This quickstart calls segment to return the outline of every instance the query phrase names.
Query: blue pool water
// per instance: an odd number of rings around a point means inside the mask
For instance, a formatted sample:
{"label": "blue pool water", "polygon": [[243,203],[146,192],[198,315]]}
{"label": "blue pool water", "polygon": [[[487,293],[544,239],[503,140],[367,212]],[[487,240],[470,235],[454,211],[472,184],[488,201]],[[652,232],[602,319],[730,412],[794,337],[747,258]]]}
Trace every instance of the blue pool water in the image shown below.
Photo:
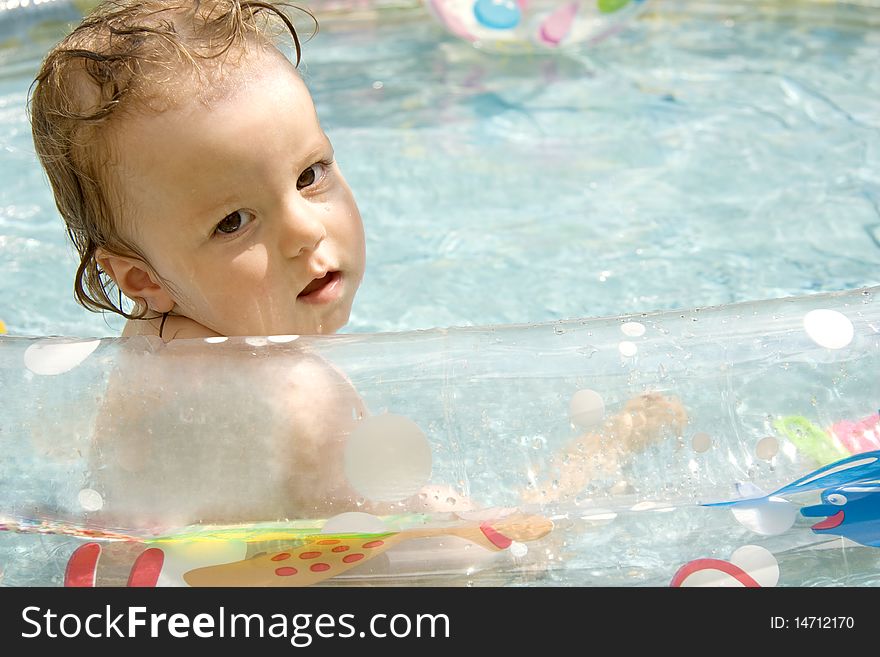
{"label": "blue pool water", "polygon": [[[336,12],[323,15],[320,34],[305,46],[303,71],[366,222],[369,267],[347,331],[370,332],[445,326],[532,322],[695,306],[844,289],[877,283],[880,257],[880,37],[880,9],[823,3],[746,2],[658,3],[627,32],[590,50],[562,55],[503,56],[479,51],[445,33],[420,6],[345,17]],[[24,107],[27,88],[43,53],[62,28],[51,23],[3,35],[0,62],[0,318],[16,334],[115,335],[121,323],[84,312],[73,301],[71,285],[75,262],[44,178],[34,158]]]}

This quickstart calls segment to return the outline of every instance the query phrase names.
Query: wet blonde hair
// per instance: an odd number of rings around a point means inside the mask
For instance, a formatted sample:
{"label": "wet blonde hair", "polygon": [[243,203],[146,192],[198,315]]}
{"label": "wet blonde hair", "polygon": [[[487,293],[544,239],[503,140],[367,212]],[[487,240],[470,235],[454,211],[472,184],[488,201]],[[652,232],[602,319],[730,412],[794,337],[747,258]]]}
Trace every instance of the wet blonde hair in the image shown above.
{"label": "wet blonde hair", "polygon": [[104,166],[109,157],[111,130],[121,118],[134,111],[158,111],[174,102],[171,82],[183,74],[201,76],[209,63],[223,62],[230,53],[241,54],[248,42],[276,45],[284,34],[292,38],[298,67],[301,54],[300,39],[286,8],[297,9],[311,17],[317,30],[317,20],[306,10],[281,3],[239,0],[116,0],[103,2],[70,34],[48,53],[32,86],[28,104],[36,152],[47,174],[58,207],[80,259],[73,288],[78,302],[91,311],[112,311],[132,320],[145,317],[147,305],[137,300],[132,314],[124,311],[121,293],[113,300],[114,281],[98,267],[97,250],[147,261],[136,245],[125,239],[119,229],[122,217],[114,216],[110,200],[116,200]]}

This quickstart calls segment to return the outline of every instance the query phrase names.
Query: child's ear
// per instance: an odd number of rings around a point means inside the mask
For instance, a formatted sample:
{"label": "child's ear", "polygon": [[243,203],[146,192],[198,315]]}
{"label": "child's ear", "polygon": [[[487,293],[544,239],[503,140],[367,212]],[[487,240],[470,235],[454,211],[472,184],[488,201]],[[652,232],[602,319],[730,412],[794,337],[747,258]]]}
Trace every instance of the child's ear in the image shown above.
{"label": "child's ear", "polygon": [[159,280],[142,260],[132,257],[116,255],[99,248],[96,254],[96,260],[100,268],[111,277],[123,294],[134,300],[142,298],[150,310],[160,313],[170,312],[174,306],[174,301]]}

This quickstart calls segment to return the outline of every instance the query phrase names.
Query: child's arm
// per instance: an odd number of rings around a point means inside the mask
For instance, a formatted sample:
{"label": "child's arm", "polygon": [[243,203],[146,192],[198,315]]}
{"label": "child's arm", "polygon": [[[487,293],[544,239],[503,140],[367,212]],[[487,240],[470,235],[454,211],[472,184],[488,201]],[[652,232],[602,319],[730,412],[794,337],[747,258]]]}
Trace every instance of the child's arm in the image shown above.
{"label": "child's arm", "polygon": [[284,469],[279,474],[286,503],[291,510],[301,516],[321,518],[347,511],[363,510],[355,504],[358,496],[348,485],[344,469],[344,451],[347,439],[357,421],[369,414],[363,401],[347,377],[330,363],[315,355],[305,354],[278,374],[279,394],[276,400],[279,422],[274,433],[277,449],[278,462]]}
{"label": "child's arm", "polygon": [[243,344],[231,349],[198,341],[174,342],[156,348],[138,340],[125,344],[110,377],[94,428],[88,486],[100,492],[105,502],[101,521],[130,525],[156,524],[162,526],[263,521],[302,517],[320,517],[342,510],[354,510],[355,495],[346,488],[342,463],[345,440],[357,418],[365,414],[363,403],[350,383],[327,362],[301,348],[272,353]]}

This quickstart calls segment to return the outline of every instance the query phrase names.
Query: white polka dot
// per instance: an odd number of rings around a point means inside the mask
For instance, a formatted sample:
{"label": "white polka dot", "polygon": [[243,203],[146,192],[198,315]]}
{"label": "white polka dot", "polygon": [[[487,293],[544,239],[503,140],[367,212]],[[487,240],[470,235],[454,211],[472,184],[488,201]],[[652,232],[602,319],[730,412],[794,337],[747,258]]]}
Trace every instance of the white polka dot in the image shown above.
{"label": "white polka dot", "polygon": [[602,396],[596,391],[589,389],[583,389],[576,392],[570,400],[569,415],[571,422],[575,425],[582,428],[588,428],[599,423],[604,419],[605,413],[605,405]]}
{"label": "white polka dot", "polygon": [[100,510],[103,506],[103,500],[101,495],[96,491],[92,489],[84,489],[79,491],[77,498],[80,505],[83,510],[91,512]]}
{"label": "white polka dot", "polygon": [[753,502],[740,503],[732,507],[732,513],[738,522],[753,532],[763,535],[775,535],[782,534],[793,526],[797,517],[797,508],[789,502],[780,498],[770,498],[770,500],[757,500]]}
{"label": "white polka dot", "polygon": [[43,375],[57,375],[71,370],[80,364],[93,353],[100,344],[100,340],[65,342],[60,342],[45,340],[29,345],[24,354],[24,363],[27,369],[36,374]]}
{"label": "white polka dot", "polygon": [[414,495],[425,485],[430,477],[432,466],[431,450],[425,435],[415,422],[405,417],[390,413],[366,418],[358,423],[350,435],[345,448],[344,464],[348,483],[361,495],[371,500],[384,501],[397,501]]}
{"label": "white polka dot", "polygon": [[228,337],[224,336],[215,336],[211,337],[205,338],[205,343],[215,344],[222,343],[228,340]]}
{"label": "white polka dot", "polygon": [[327,520],[321,530],[321,534],[368,534],[383,533],[389,531],[389,527],[379,518],[370,514],[359,512],[347,512],[334,516]]}
{"label": "white polka dot", "polygon": [[837,311],[825,309],[811,310],[805,315],[803,323],[808,336],[818,345],[829,349],[840,349],[849,345],[854,337],[854,328],[851,321],[844,315]]}
{"label": "white polka dot", "polygon": [[731,563],[741,568],[762,587],[774,587],[779,582],[779,568],[778,563],[773,554],[765,548],[754,545],[746,545],[737,549],[730,558]]}
{"label": "white polka dot", "polygon": [[697,432],[692,438],[692,447],[695,452],[702,453],[708,451],[712,444],[712,439],[710,435],[704,432]]}
{"label": "white polka dot", "polygon": [[296,340],[300,337],[297,335],[275,335],[268,337],[268,341],[274,343],[288,343]]}
{"label": "white polka dot", "polygon": [[248,345],[256,347],[260,347],[267,346],[268,342],[267,338],[261,337],[246,337],[244,341]]}
{"label": "white polka dot", "polygon": [[630,357],[635,356],[639,348],[633,343],[629,341],[621,341],[618,346],[619,352],[625,357]]}
{"label": "white polka dot", "polygon": [[509,550],[512,556],[519,558],[524,557],[528,552],[528,546],[523,543],[513,541],[509,547]]}
{"label": "white polka dot", "polygon": [[779,445],[777,439],[771,436],[760,439],[756,445],[755,452],[758,458],[768,461],[775,457],[779,450]]}
{"label": "white polka dot", "polygon": [[620,326],[622,332],[629,337],[640,337],[644,335],[646,331],[646,327],[642,324],[638,322],[626,322]]}

